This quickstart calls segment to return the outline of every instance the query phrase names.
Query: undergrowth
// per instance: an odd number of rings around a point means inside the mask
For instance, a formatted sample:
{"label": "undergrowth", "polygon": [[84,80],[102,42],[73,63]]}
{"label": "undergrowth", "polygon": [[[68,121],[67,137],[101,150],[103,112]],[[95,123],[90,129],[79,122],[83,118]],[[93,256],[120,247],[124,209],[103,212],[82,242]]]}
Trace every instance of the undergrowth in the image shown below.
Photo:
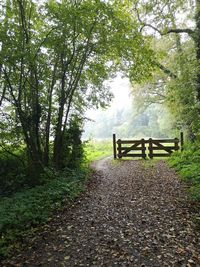
{"label": "undergrowth", "polygon": [[[0,176],[0,180],[2,187],[0,191],[1,198],[0,201],[0,233],[1,237],[0,242],[0,257],[7,257],[15,245],[27,235],[34,229],[42,223],[47,222],[54,210],[62,206],[62,204],[75,198],[83,191],[85,182],[90,172],[89,164],[93,161],[112,154],[112,144],[107,141],[97,142],[85,142],[84,149],[84,157],[82,157],[82,163],[78,162],[76,157],[76,161],[70,160],[71,165],[58,172],[52,168],[46,169],[45,173],[40,178],[40,184],[39,184],[33,188],[27,176],[26,169],[23,164],[23,153],[19,154],[19,158],[10,155],[0,154],[0,161],[1,167]],[[78,164],[71,164],[75,162]]]}
{"label": "undergrowth", "polygon": [[8,256],[8,255],[13,246],[14,242],[21,239],[27,231],[28,232],[32,228],[48,220],[51,214],[56,208],[60,207],[63,202],[73,200],[84,188],[84,182],[89,175],[88,168],[83,168],[71,171],[69,169],[62,171],[62,173],[57,174],[58,176],[47,182],[43,185],[39,186],[19,192],[10,197],[3,197],[0,201],[0,231],[1,235],[0,246],[0,257]]}
{"label": "undergrowth", "polygon": [[21,152],[18,156],[14,157],[10,154],[2,153],[2,151],[0,151],[0,185],[1,183],[0,192],[0,196],[9,196],[18,191],[24,190],[25,188],[29,187],[29,181],[27,180],[27,176],[26,163],[25,165],[26,160],[24,155],[25,154]]}
{"label": "undergrowth", "polygon": [[170,166],[174,168],[180,175],[184,181],[186,181],[189,185],[189,193],[192,199],[195,200],[200,201],[200,163],[199,165],[200,159],[200,143],[195,143],[193,144],[189,143],[191,144],[186,144],[183,151],[182,152],[178,151],[173,153],[173,155],[169,158],[168,162]]}

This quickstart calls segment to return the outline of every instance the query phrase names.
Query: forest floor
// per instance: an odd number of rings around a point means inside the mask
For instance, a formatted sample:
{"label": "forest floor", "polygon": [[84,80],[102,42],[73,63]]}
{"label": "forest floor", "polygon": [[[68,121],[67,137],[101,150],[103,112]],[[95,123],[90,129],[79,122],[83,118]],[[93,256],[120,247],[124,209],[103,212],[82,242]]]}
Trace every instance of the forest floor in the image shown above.
{"label": "forest floor", "polygon": [[174,171],[168,168],[164,161],[156,161],[154,164],[140,160],[114,161],[108,159],[97,161],[93,166],[97,172],[88,184],[86,192],[75,201],[55,214],[51,221],[47,224],[31,239],[26,241],[25,249],[4,262],[3,266],[46,266],[50,267],[63,266],[85,266],[98,267],[127,266],[134,267],[146,266],[150,267],[179,266],[183,267],[190,266],[200,266],[200,231],[195,225],[193,219],[199,207],[188,201],[185,184],[180,181]]}

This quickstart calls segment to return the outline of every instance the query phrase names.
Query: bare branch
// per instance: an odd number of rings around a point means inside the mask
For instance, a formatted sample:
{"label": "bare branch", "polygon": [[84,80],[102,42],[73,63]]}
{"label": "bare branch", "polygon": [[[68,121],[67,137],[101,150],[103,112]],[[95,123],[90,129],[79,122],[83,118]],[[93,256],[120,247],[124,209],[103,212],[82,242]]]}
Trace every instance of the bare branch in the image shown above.
{"label": "bare branch", "polygon": [[188,35],[192,35],[196,32],[194,30],[186,28],[187,29],[169,29],[168,31],[161,33],[161,35],[165,35],[171,33],[178,33],[176,34],[183,33],[187,33]]}
{"label": "bare branch", "polygon": [[157,28],[150,24],[146,23],[143,22],[143,27],[142,28],[146,27],[150,27],[151,28],[157,32],[161,35],[163,35],[163,33]]}
{"label": "bare branch", "polygon": [[164,32],[161,31],[157,28],[150,24],[140,21],[141,24],[143,24],[140,30],[140,32],[146,27],[147,27],[151,28],[157,32],[162,36],[172,33],[180,34],[181,33],[186,33],[193,38],[194,38],[193,36],[195,32],[194,30],[188,28],[186,29],[170,29]]}
{"label": "bare branch", "polygon": [[14,101],[15,105],[17,105],[17,100],[15,96],[14,95],[14,90],[12,86],[11,82],[9,78],[9,76],[5,68],[4,68],[3,72],[4,71],[5,78],[8,84],[8,86],[10,90],[9,90],[12,97]]}
{"label": "bare branch", "polygon": [[2,105],[3,101],[5,98],[6,90],[7,88],[5,84],[4,85],[3,90],[0,100],[0,107]]}
{"label": "bare branch", "polygon": [[142,31],[145,27],[149,27],[156,31],[161,35],[161,31],[152,25],[147,23],[143,21],[142,20],[140,17],[140,15],[137,7],[137,3],[135,3],[135,5],[134,9],[136,13],[138,20],[142,26],[141,27],[140,32],[142,32]]}

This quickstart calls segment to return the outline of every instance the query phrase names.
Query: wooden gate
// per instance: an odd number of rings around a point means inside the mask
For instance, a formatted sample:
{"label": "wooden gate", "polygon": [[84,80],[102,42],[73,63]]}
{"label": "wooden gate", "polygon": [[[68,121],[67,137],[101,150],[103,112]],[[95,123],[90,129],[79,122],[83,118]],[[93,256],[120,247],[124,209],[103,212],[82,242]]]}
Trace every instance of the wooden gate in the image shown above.
{"label": "wooden gate", "polygon": [[149,147],[148,145],[149,154],[148,155],[151,160],[154,157],[166,157],[170,156],[173,152],[179,150],[179,140],[178,138],[170,139],[152,139],[150,138],[148,143]]}
{"label": "wooden gate", "polygon": [[140,157],[145,159],[146,157],[146,152],[145,141],[144,139],[138,140],[124,140],[118,139],[116,143],[117,143],[117,154],[118,158],[127,157]]}
{"label": "wooden gate", "polygon": [[[118,139],[116,142],[116,136],[117,135],[113,134],[113,145],[114,159],[118,158],[129,157],[136,157],[146,159],[147,156],[151,159],[155,157],[166,157],[170,156],[173,152],[179,150],[181,144],[181,148],[182,150],[183,142],[183,133],[181,133],[181,136],[180,141],[178,138],[170,139],[154,139],[150,138],[146,140],[145,139],[137,140],[124,140]],[[148,148],[148,156],[146,152],[146,151]]]}

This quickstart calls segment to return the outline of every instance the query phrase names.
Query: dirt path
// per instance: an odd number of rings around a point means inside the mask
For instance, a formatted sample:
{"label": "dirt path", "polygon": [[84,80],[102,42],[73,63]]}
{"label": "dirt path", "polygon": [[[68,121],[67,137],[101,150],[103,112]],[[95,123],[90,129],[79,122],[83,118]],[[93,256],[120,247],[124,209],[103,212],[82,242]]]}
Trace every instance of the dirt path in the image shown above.
{"label": "dirt path", "polygon": [[62,213],[58,214],[54,218],[21,254],[11,259],[12,265],[4,266],[46,266],[50,267],[63,266],[87,266],[96,267],[129,266],[134,267],[146,266],[150,267],[179,266],[183,267],[190,266],[200,266],[200,233],[194,226],[190,209],[183,186],[178,180],[173,171],[168,168],[164,162],[160,161],[154,166],[148,166],[141,161],[123,161],[114,165],[110,159],[100,161],[94,166],[98,174],[94,180],[89,186],[87,192],[70,207],[66,208]]}

